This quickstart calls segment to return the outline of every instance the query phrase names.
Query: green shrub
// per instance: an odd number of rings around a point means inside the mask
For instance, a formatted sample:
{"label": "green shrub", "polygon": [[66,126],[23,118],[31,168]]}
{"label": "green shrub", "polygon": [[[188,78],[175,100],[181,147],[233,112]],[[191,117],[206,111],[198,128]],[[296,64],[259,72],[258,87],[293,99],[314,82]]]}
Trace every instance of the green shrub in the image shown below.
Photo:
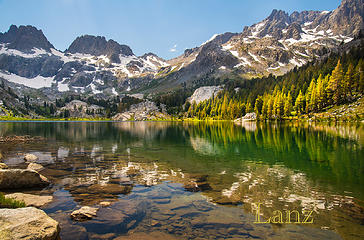
{"label": "green shrub", "polygon": [[26,207],[25,203],[22,201],[15,200],[10,198],[5,198],[4,194],[0,193],[0,208],[19,208]]}

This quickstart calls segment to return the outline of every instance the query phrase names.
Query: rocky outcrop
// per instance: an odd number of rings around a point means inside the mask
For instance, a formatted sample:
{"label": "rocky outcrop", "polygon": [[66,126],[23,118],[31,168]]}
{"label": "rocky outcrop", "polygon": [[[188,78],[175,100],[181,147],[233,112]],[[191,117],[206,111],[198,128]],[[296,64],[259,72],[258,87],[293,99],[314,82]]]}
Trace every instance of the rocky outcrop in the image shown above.
{"label": "rocky outcrop", "polygon": [[30,170],[24,169],[0,169],[0,189],[15,189],[24,188],[43,187],[48,185],[49,183],[48,179],[38,173],[38,172]]}
{"label": "rocky outcrop", "polygon": [[59,115],[63,112],[68,111],[69,113],[69,117],[86,117],[99,116],[104,110],[104,108],[96,105],[89,105],[85,102],[78,100],[73,100],[65,106],[59,109],[56,114]]}
{"label": "rocky outcrop", "polygon": [[9,209],[0,209],[0,239],[7,240],[35,239],[42,240],[53,240],[58,239],[60,228],[58,222],[49,217],[44,211],[33,207],[25,207],[27,208]]}
{"label": "rocky outcrop", "polygon": [[91,207],[87,206],[85,206],[81,208],[72,212],[71,214],[71,218],[76,221],[83,221],[91,219],[97,215],[98,208]]}
{"label": "rocky outcrop", "polygon": [[116,114],[116,115],[112,117],[112,120],[117,121],[128,121],[132,120],[136,121],[151,120],[166,119],[170,119],[170,117],[166,112],[165,108],[162,104],[161,106],[161,110],[154,102],[147,100],[140,103],[131,105],[129,110],[125,112]]}
{"label": "rocky outcrop", "polygon": [[360,30],[364,30],[364,19],[363,21],[364,13],[364,4],[363,0],[342,0],[341,5],[331,13],[319,27],[320,30],[326,28],[332,29],[335,34],[341,34],[345,35],[354,36],[358,34]]}
{"label": "rocky outcrop", "polygon": [[7,198],[11,198],[19,201],[23,201],[28,207],[36,207],[38,208],[43,206],[53,201],[53,197],[51,196],[42,196],[30,194],[18,193],[11,193],[13,194],[8,194],[4,196]]}
{"label": "rocky outcrop", "polygon": [[192,104],[194,101],[197,105],[198,104],[203,101],[207,100],[215,96],[221,91],[223,90],[223,87],[221,86],[207,86],[205,87],[201,87],[195,90],[192,96],[186,100]]}
{"label": "rocky outcrop", "polygon": [[252,112],[253,113],[248,113],[244,116],[241,118],[234,120],[234,122],[238,122],[251,121],[256,121],[257,118],[256,113]]}

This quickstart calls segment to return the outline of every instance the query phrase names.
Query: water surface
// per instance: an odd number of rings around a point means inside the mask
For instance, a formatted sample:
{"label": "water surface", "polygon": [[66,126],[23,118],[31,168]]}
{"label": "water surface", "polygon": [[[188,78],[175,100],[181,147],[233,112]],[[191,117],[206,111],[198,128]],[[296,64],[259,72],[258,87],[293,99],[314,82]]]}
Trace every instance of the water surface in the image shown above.
{"label": "water surface", "polygon": [[[40,173],[51,179],[52,185],[46,189],[29,191],[38,194],[53,194],[54,201],[42,209],[61,223],[61,239],[128,239],[156,239],[162,237],[166,239],[349,239],[364,239],[364,149],[364,130],[362,125],[347,125],[343,126],[304,124],[262,124],[248,123],[239,126],[229,122],[221,123],[121,122],[15,122],[11,123],[0,123],[0,136],[15,135],[41,136],[46,140],[23,143],[0,143],[0,150],[4,156],[4,162],[13,168],[26,168],[23,158],[24,153],[33,153],[39,157],[38,162],[47,168]],[[261,220],[267,220],[277,210],[282,211],[284,220],[286,210],[312,211],[313,224],[255,224],[255,209],[261,203]],[[86,205],[100,207],[96,218],[85,222],[73,222],[69,216],[72,211]],[[109,207],[99,206],[102,201],[113,202]]]}

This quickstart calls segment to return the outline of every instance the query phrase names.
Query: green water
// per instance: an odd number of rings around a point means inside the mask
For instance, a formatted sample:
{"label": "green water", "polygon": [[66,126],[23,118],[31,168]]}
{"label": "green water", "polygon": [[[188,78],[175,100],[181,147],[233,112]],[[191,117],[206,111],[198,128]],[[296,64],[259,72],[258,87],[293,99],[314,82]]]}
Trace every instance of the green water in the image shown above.
{"label": "green water", "polygon": [[[46,168],[41,173],[51,179],[52,185],[46,189],[28,191],[39,194],[52,194],[55,200],[43,208],[51,217],[61,222],[61,239],[113,239],[117,237],[133,239],[152,239],[156,238],[179,239],[364,239],[364,125],[346,125],[342,126],[306,124],[263,124],[247,123],[243,125],[221,123],[126,122],[122,123],[102,122],[15,122],[11,123],[0,123],[0,136],[19,135],[41,136],[45,140],[22,143],[0,143],[0,150],[4,156],[3,161],[12,168],[25,168],[24,153],[33,153],[39,157],[38,162]],[[285,210],[312,211],[313,224],[255,224],[255,213],[257,203],[261,203],[261,220],[267,220],[277,210],[281,211],[285,222]],[[100,207],[97,217],[85,222],[73,222],[69,216],[72,211],[84,205]],[[103,207],[98,204],[103,201],[113,202],[109,207]]]}

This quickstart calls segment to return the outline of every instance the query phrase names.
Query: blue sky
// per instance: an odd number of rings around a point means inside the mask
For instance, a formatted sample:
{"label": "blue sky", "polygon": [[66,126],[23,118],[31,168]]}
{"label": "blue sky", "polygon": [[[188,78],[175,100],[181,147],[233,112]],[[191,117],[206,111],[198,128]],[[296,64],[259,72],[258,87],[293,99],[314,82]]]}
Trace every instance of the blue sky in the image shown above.
{"label": "blue sky", "polygon": [[129,45],[138,56],[148,52],[153,52],[162,57],[168,59],[180,55],[187,48],[192,48],[199,45],[207,40],[216,33],[233,32],[241,32],[244,26],[253,24],[266,18],[273,9],[280,9],[289,12],[307,10],[333,10],[340,4],[340,0],[211,0],[0,0],[0,32],[6,32],[11,24],[20,25],[33,25],[42,30],[48,39],[57,49],[65,50],[77,36],[87,34],[104,36],[108,39],[114,39],[120,43]]}

